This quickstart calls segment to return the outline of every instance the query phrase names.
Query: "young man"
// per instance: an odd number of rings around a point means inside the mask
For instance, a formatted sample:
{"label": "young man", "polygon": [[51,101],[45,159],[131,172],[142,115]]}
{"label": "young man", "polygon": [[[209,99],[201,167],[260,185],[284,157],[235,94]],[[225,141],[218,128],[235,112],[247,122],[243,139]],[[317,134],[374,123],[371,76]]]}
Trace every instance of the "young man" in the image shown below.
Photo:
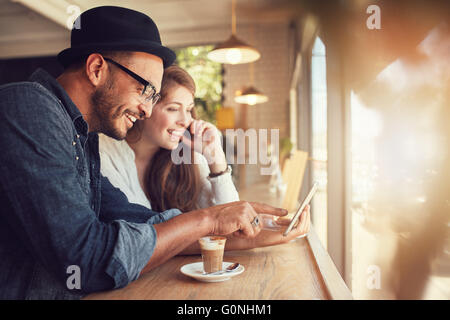
{"label": "young man", "polygon": [[[66,70],[57,80],[42,70],[35,71],[28,82],[14,83],[0,87],[0,200],[2,207],[0,218],[0,299],[64,299],[79,298],[88,293],[122,287],[134,280],[141,274],[169,259],[202,236],[210,234],[233,234],[250,238],[259,234],[257,212],[284,216],[285,211],[262,204],[239,202],[181,214],[177,209],[156,213],[141,206],[128,203],[124,194],[110,184],[108,180],[100,175],[97,131],[122,140],[137,118],[149,117],[157,100],[164,68],[172,63],[175,57],[171,50],[162,46],[157,27],[148,16],[132,10],[116,7],[98,7],[83,13],[75,24],[81,28],[72,30],[71,47],[57,55]],[[68,277],[77,271],[81,281],[70,282]]]}

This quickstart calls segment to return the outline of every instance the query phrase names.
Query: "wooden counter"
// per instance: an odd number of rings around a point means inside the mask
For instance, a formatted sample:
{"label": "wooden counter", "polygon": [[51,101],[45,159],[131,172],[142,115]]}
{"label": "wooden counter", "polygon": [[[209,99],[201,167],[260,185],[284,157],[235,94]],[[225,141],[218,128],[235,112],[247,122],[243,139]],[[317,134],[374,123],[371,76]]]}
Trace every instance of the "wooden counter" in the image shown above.
{"label": "wooden counter", "polygon": [[[245,272],[224,282],[208,283],[200,282],[182,274],[179,269],[185,264],[201,261],[201,256],[176,256],[122,289],[88,295],[85,299],[152,299],[189,300],[198,299],[207,300],[211,299],[222,300],[260,300],[271,299],[275,300],[310,299],[352,299],[351,294],[326,251],[322,247],[313,229],[307,237],[301,238],[286,244],[268,247],[239,251],[229,251],[225,253],[224,261],[238,262],[244,265]],[[256,201],[256,197],[265,197],[267,203],[276,205],[277,197],[273,195],[260,193],[265,189],[261,187],[261,192],[256,193],[254,188],[251,193],[255,196],[248,195],[245,191],[240,192],[241,199]]]}

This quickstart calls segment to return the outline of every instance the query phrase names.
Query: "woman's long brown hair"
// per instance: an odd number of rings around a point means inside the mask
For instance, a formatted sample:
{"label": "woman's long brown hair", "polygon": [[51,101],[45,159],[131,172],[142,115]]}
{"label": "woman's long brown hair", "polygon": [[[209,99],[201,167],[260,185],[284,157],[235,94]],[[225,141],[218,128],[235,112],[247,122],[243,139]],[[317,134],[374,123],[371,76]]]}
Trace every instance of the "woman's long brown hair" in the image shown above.
{"label": "woman's long brown hair", "polygon": [[[177,208],[184,212],[198,209],[198,200],[200,192],[199,172],[196,164],[174,164],[171,158],[171,150],[160,148],[153,157],[144,178],[145,189],[144,191],[149,199],[153,210],[158,211],[163,211],[172,208]],[[172,88],[178,85],[182,86],[188,89],[194,97],[195,91],[195,84],[191,76],[183,69],[174,65],[165,69],[162,82],[161,93],[161,102],[163,102]],[[132,140],[140,139],[140,125],[136,126],[128,133],[132,135]],[[191,150],[191,159],[194,159],[193,150]]]}

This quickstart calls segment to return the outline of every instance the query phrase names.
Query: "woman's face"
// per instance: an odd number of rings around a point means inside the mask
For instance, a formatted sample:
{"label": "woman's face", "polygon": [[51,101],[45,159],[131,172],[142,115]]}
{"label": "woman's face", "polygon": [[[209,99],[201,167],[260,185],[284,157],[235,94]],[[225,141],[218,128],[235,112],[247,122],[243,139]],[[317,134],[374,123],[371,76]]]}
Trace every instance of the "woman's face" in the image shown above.
{"label": "woman's face", "polygon": [[194,107],[194,101],[192,93],[184,87],[176,84],[174,87],[170,88],[168,94],[164,99],[154,106],[151,117],[143,121],[142,138],[146,139],[159,147],[171,150],[175,149],[178,145],[182,136],[193,120],[192,115],[192,111]]}

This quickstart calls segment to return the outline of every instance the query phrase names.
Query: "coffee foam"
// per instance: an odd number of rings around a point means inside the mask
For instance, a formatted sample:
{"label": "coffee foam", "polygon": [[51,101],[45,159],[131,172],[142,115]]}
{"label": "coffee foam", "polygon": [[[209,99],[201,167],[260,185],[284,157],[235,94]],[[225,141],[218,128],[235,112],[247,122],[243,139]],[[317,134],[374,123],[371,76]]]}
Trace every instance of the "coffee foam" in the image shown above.
{"label": "coffee foam", "polygon": [[226,238],[218,237],[204,237],[200,239],[200,244],[202,249],[207,250],[218,250],[223,248],[226,240]]}

